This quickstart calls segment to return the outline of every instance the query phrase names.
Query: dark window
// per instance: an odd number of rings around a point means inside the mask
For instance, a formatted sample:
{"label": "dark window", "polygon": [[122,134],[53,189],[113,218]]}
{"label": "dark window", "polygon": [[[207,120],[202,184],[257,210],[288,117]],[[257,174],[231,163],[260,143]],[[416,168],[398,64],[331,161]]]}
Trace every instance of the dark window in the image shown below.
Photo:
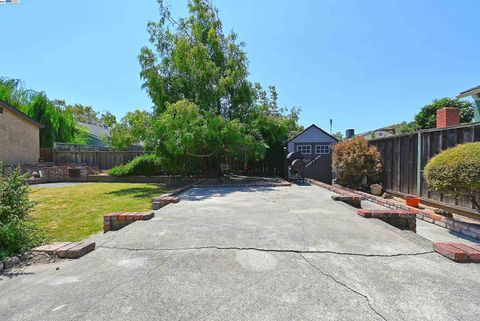
{"label": "dark window", "polygon": [[0,114],[3,113],[3,109],[4,108],[0,107]]}

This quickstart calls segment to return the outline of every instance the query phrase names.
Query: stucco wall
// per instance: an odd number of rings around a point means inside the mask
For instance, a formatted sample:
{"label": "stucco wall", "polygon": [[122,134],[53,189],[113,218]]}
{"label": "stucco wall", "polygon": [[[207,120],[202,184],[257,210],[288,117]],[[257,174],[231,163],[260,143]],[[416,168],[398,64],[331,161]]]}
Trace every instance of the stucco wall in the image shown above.
{"label": "stucco wall", "polygon": [[0,113],[0,159],[5,165],[26,164],[33,164],[38,163],[40,153],[39,132],[39,128],[27,120],[22,118],[6,108],[3,108],[3,113]]}

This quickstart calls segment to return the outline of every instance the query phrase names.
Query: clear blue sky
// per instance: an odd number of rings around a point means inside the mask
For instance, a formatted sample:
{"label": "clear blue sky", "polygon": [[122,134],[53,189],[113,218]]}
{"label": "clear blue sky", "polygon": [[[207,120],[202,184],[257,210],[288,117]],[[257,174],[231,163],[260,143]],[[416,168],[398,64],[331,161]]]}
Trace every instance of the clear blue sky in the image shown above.
{"label": "clear blue sky", "polygon": [[[281,105],[299,106],[303,109],[300,120],[303,125],[315,123],[328,131],[329,119],[333,117],[334,131],[354,128],[359,132],[411,119],[420,107],[437,97],[454,96],[461,91],[480,84],[479,59],[480,55],[479,22],[480,0],[441,1],[435,0],[360,1],[272,0],[212,0],[218,8],[226,30],[235,30],[245,42],[250,61],[250,81],[258,81],[267,86],[273,83],[279,91]],[[156,0],[86,0],[76,1],[54,0],[21,0],[20,4],[0,5],[1,46],[0,51],[0,76],[22,79],[29,88],[45,91],[49,97],[93,106],[97,110],[109,110],[119,117],[136,108],[150,109],[151,103],[145,92],[140,89],[138,54],[141,47],[147,43],[146,22],[158,18]],[[186,0],[170,0],[174,15],[186,15]]]}

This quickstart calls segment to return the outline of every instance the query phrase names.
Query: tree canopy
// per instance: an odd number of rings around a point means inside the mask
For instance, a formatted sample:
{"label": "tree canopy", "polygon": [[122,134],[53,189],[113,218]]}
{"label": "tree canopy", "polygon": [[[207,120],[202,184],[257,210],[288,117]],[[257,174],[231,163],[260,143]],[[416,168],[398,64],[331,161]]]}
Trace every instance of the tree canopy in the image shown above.
{"label": "tree canopy", "polygon": [[45,126],[40,129],[40,147],[52,147],[55,142],[81,143],[84,142],[85,131],[77,125],[71,113],[59,107],[49,100],[47,96],[44,92],[39,92],[25,89],[19,80],[11,79],[0,79],[0,99],[18,109]]}
{"label": "tree canopy", "polygon": [[299,108],[279,108],[277,89],[273,85],[264,90],[260,84],[249,82],[248,59],[243,44],[234,32],[224,34],[218,10],[208,0],[190,0],[188,4],[189,13],[187,17],[174,19],[164,0],[159,0],[160,18],[158,22],[149,22],[147,26],[150,36],[150,46],[143,47],[139,55],[143,84],[154,105],[151,113],[139,111],[127,114],[112,130],[111,144],[120,148],[133,143],[143,143],[146,149],[158,153],[171,171],[186,171],[189,164],[196,166],[207,163],[214,167],[227,158],[254,161],[264,159],[267,154],[280,153],[279,157],[283,159],[283,147],[290,134],[299,130],[298,121]]}
{"label": "tree canopy", "polygon": [[406,133],[424,129],[435,128],[436,126],[436,111],[445,107],[455,107],[460,109],[460,121],[463,123],[471,122],[474,116],[474,106],[472,102],[451,98],[445,97],[443,98],[435,99],[429,104],[423,106],[419,112],[414,116],[414,120],[410,122],[404,122],[388,126],[397,129],[400,133]]}

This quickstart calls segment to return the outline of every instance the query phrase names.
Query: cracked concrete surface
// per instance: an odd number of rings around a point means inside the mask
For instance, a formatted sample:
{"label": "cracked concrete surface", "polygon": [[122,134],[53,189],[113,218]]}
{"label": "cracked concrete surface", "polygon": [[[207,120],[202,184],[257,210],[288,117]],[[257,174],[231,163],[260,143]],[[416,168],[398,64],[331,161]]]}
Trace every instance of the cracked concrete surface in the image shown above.
{"label": "cracked concrete surface", "polygon": [[119,231],[96,237],[97,250],[78,260],[61,262],[57,264],[31,267],[21,275],[9,278],[4,276],[0,282],[0,315],[2,320],[347,320],[480,320],[480,265],[454,263],[432,252],[425,241],[408,232],[399,231],[380,222],[360,218],[350,206],[330,200],[330,192],[314,186],[294,186],[286,188],[225,188],[193,189],[182,196],[182,202],[158,210],[154,219],[135,223]]}

